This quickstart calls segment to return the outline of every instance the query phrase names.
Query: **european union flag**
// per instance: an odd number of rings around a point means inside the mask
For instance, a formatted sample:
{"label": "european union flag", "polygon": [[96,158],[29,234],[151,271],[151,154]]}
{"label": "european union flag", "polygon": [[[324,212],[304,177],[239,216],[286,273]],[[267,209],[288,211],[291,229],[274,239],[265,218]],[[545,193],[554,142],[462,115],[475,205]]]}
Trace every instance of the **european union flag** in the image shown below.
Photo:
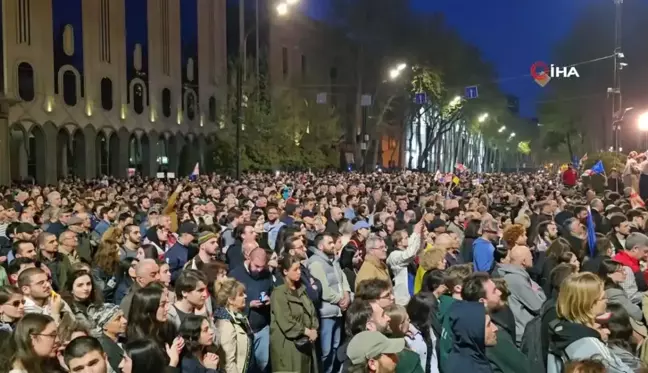
{"label": "european union flag", "polygon": [[601,160],[599,160],[591,169],[592,173],[597,174],[603,174],[605,173],[604,166]]}
{"label": "european union flag", "polygon": [[596,235],[594,223],[590,207],[588,205],[587,226],[587,240],[591,259],[595,256],[596,248],[595,250],[596,244]]}

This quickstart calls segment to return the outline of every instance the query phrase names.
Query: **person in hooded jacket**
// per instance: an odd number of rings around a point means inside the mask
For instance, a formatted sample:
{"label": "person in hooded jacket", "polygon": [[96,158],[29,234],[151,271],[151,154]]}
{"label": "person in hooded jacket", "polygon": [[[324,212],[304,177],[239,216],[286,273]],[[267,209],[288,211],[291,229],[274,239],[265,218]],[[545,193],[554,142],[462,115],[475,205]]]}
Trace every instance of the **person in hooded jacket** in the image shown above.
{"label": "person in hooded jacket", "polygon": [[598,318],[606,312],[607,302],[603,283],[597,275],[587,272],[570,275],[561,285],[557,301],[556,308],[558,319],[550,323],[549,340],[549,354],[547,360],[547,373],[561,373],[565,361],[599,358],[606,366],[608,373],[630,373],[634,371],[606,346],[605,342],[610,332],[601,326],[602,321]]}
{"label": "person in hooded jacket", "polygon": [[497,327],[492,321],[483,304],[476,302],[458,301],[453,304],[450,316],[450,325],[454,338],[452,349],[445,362],[443,371],[450,372],[492,373],[493,371],[486,355],[486,346],[495,346],[497,343]]}

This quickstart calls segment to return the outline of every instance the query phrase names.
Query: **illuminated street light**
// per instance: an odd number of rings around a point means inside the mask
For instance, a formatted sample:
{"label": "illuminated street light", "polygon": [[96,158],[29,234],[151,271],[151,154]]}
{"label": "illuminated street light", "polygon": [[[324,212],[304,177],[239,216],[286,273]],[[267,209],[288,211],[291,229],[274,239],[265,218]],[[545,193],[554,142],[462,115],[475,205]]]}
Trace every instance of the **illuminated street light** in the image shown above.
{"label": "illuminated street light", "polygon": [[454,99],[450,101],[449,106],[452,108],[460,104],[461,102],[461,98],[460,96],[456,96],[453,98]]}
{"label": "illuminated street light", "polygon": [[405,63],[401,63],[397,65],[396,65],[389,70],[389,76],[390,80],[394,80],[399,77],[402,72],[407,68],[407,64]]}
{"label": "illuminated street light", "polygon": [[638,126],[639,130],[644,132],[647,131],[648,131],[648,112],[641,114],[638,119]]}
{"label": "illuminated street light", "polygon": [[288,14],[289,8],[288,4],[284,2],[280,3],[276,6],[277,13],[281,16],[284,16]]}
{"label": "illuminated street light", "polygon": [[508,140],[510,141],[510,140],[516,136],[517,135],[513,132],[514,133],[511,133]]}
{"label": "illuminated street light", "polygon": [[485,113],[483,114],[478,117],[478,122],[481,123],[482,123],[488,118],[489,114],[487,113]]}
{"label": "illuminated street light", "polygon": [[501,133],[506,130],[506,126],[502,125],[504,126],[502,126],[498,129],[498,133]]}

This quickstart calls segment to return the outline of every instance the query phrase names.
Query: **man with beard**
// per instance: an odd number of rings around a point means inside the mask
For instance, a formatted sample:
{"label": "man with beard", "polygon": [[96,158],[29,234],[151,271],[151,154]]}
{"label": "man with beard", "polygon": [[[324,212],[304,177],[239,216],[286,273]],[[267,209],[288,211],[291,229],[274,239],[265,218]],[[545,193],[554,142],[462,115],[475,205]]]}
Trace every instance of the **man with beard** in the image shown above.
{"label": "man with beard", "polygon": [[246,289],[246,306],[244,312],[249,321],[250,327],[254,335],[253,348],[254,360],[259,371],[264,372],[268,366],[269,358],[270,328],[269,330],[270,318],[270,296],[273,288],[272,277],[267,268],[267,264],[268,260],[266,251],[260,248],[256,248],[250,252],[249,258],[244,261],[243,265],[237,267],[230,271],[229,276],[244,284]]}
{"label": "man with beard", "polygon": [[124,244],[119,248],[119,252],[120,260],[123,260],[127,258],[136,258],[138,250],[141,245],[141,232],[138,226],[134,225],[128,225],[123,229],[124,240]]}
{"label": "man with beard", "polygon": [[389,324],[390,320],[389,316],[385,313],[384,309],[379,305],[377,301],[371,301],[355,299],[351,304],[347,310],[346,317],[346,333],[347,335],[346,342],[341,345],[337,352],[337,360],[342,366],[341,372],[346,373],[352,364],[347,355],[347,350],[350,340],[356,335],[365,331],[376,331],[385,334],[390,332]]}
{"label": "man with beard", "polygon": [[508,294],[504,295],[498,288],[494,282],[486,273],[474,273],[463,280],[462,293],[462,298],[467,301],[483,303],[493,322],[498,328],[497,333],[497,344],[493,346],[487,346],[486,351],[488,359],[493,367],[497,367],[498,371],[503,373],[528,372],[529,364],[527,357],[517,348],[515,343],[516,331],[515,320],[513,314],[508,306],[504,302],[502,297],[508,297]]}

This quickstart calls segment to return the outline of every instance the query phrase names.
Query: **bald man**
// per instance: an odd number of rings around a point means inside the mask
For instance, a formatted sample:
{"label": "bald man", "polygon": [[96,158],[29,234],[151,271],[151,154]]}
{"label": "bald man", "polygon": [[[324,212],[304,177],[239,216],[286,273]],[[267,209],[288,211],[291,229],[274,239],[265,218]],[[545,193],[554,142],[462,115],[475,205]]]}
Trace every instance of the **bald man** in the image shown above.
{"label": "bald man", "polygon": [[[249,242],[243,243],[242,247],[243,251],[244,260],[249,260],[250,256],[250,255],[255,249],[259,248],[259,244],[255,241],[253,242]],[[262,250],[262,251],[266,252],[263,250]]]}
{"label": "bald man", "polygon": [[[120,307],[124,313],[124,314],[128,319],[128,315],[132,301],[133,296],[136,291],[147,286],[152,283],[160,280],[159,266],[154,259],[142,259],[137,265],[135,269],[136,274],[136,278],[129,291],[120,303]],[[119,300],[116,295],[115,302],[119,304]]]}
{"label": "bald man", "polygon": [[229,276],[244,284],[246,289],[246,308],[244,312],[248,317],[249,322],[254,335],[255,346],[254,351],[256,367],[259,371],[264,371],[268,365],[269,361],[269,346],[270,334],[269,330],[270,316],[270,297],[273,287],[273,281],[271,273],[267,269],[267,255],[264,249],[256,248],[249,252],[249,259],[245,260],[243,265],[236,266],[230,271]]}
{"label": "bald man", "polygon": [[529,247],[517,245],[510,250],[509,259],[509,263],[501,263],[496,273],[504,279],[510,292],[509,301],[509,306],[514,316],[516,324],[516,341],[518,345],[521,343],[523,333],[527,324],[539,311],[546,299],[544,292],[530,277],[527,271],[533,264],[533,259]]}

